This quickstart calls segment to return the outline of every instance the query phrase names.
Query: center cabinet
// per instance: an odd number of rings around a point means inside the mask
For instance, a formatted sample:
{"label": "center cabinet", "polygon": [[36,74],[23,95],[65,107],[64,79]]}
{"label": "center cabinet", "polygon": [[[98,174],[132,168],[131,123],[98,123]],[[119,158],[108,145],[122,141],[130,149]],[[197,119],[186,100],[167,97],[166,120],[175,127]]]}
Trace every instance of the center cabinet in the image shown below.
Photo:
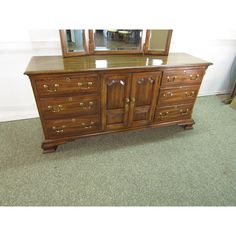
{"label": "center cabinet", "polygon": [[154,118],[155,110],[161,79],[161,72],[157,71],[157,72],[132,73],[106,74],[102,75],[102,130],[112,130],[131,127],[135,126],[139,126],[145,125],[151,123]]}

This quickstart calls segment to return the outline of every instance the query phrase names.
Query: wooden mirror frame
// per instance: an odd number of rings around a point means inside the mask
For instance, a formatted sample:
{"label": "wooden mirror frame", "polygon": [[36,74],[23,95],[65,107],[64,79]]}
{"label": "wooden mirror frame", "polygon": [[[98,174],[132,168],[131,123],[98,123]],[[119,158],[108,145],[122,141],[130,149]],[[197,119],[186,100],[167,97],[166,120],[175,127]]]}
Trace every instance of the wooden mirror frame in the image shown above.
{"label": "wooden mirror frame", "polygon": [[168,30],[168,34],[166,42],[166,46],[164,51],[152,50],[149,49],[150,33],[151,30],[146,30],[142,29],[143,31],[140,48],[139,50],[111,50],[97,51],[95,50],[94,39],[94,30],[84,30],[83,38],[84,44],[84,49],[86,50],[79,52],[67,52],[66,35],[65,30],[59,30],[61,43],[63,57],[70,57],[86,55],[115,55],[120,54],[118,55],[125,54],[144,54],[148,55],[148,54],[160,56],[164,56],[169,54],[169,51],[172,35],[173,30],[167,29]]}
{"label": "wooden mirror frame", "polygon": [[165,29],[169,31],[168,32],[165,48],[165,50],[164,51],[152,50],[149,49],[149,44],[150,40],[151,30],[146,30],[146,38],[144,48],[144,53],[146,54],[161,55],[165,56],[169,54],[169,50],[171,41],[172,35],[173,30],[167,29]]}
{"label": "wooden mirror frame", "polygon": [[66,30],[59,30],[61,44],[63,57],[69,57],[76,56],[87,55],[88,53],[88,39],[87,41],[88,36],[86,30],[83,29],[83,43],[84,51],[78,52],[68,52],[67,48],[66,37]]}

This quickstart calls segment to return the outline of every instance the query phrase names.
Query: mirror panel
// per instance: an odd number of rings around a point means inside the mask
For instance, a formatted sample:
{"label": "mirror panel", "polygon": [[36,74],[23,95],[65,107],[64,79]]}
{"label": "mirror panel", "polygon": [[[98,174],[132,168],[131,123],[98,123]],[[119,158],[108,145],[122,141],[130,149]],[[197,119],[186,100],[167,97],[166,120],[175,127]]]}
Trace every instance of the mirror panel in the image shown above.
{"label": "mirror panel", "polygon": [[67,29],[65,30],[60,30],[60,35],[62,48],[63,56],[66,57],[83,55],[87,54],[87,45],[86,34],[85,30],[81,29],[74,29],[76,30],[71,29]]}
{"label": "mirror panel", "polygon": [[172,30],[164,29],[161,30],[155,29],[151,30],[147,30],[145,48],[145,53],[149,54],[164,55],[168,55],[169,51],[170,43],[172,34]]}
{"label": "mirror panel", "polygon": [[95,29],[97,30],[93,30],[93,49],[95,52],[104,51],[140,51],[142,46],[142,42],[143,30],[137,29],[139,30],[121,29]]}
{"label": "mirror panel", "polygon": [[80,30],[65,30],[66,36],[66,41],[67,51],[70,52],[78,52],[85,51],[85,46],[84,48],[85,43],[84,41],[85,39],[84,34],[84,30],[78,29]]}
{"label": "mirror panel", "polygon": [[148,49],[152,50],[165,51],[166,47],[166,43],[168,38],[169,31],[167,30],[150,30],[150,34],[149,45]]}
{"label": "mirror panel", "polygon": [[141,54],[168,55],[172,33],[172,30],[165,29],[161,30],[157,29],[148,30],[136,29],[98,29],[94,30],[74,29],[68,29],[64,30],[60,30],[61,43],[62,47],[63,56],[67,57],[84,55],[101,54],[107,55],[122,54]]}

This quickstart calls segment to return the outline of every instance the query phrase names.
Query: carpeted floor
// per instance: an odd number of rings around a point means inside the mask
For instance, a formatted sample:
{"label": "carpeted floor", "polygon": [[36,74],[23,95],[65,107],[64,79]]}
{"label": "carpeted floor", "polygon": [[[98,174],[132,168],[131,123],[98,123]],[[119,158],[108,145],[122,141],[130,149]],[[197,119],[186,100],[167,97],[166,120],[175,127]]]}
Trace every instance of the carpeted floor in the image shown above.
{"label": "carpeted floor", "polygon": [[115,134],[82,139],[60,146],[56,153],[43,155],[40,147],[42,133],[39,119],[34,119],[12,122],[0,123],[0,205],[36,206],[41,205],[79,206],[98,205],[105,206],[109,205],[116,206],[226,206],[236,206],[236,111],[227,106],[222,104],[218,98],[214,96],[198,98],[193,116],[196,122],[194,130],[186,131],[176,126]]}

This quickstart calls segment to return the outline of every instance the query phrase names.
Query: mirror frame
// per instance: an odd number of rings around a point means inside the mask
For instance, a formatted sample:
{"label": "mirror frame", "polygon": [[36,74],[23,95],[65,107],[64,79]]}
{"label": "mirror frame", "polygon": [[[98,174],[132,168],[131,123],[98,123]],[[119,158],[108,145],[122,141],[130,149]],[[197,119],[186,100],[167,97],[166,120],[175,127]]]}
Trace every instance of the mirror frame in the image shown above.
{"label": "mirror frame", "polygon": [[145,30],[142,29],[143,32],[142,35],[140,48],[137,50],[101,50],[97,51],[95,50],[94,37],[94,28],[93,30],[89,30],[89,50],[91,54],[100,55],[106,55],[110,54],[114,55],[119,54],[143,54],[143,47],[145,43],[144,41],[145,37]]}
{"label": "mirror frame", "polygon": [[87,43],[88,41],[86,35],[86,30],[83,29],[83,43],[84,51],[78,52],[69,52],[67,51],[66,34],[66,30],[59,30],[60,36],[60,38],[62,50],[63,57],[69,57],[76,56],[87,55],[88,53],[88,47]]}
{"label": "mirror frame", "polygon": [[93,49],[95,49],[94,40],[94,29],[92,30],[87,30],[83,29],[84,33],[83,37],[84,39],[84,49],[86,50],[79,52],[67,52],[66,35],[65,30],[59,30],[60,35],[61,45],[63,57],[70,57],[88,55],[112,55],[133,54],[142,54],[149,55],[166,56],[170,53],[169,52],[173,29],[165,29],[168,30],[168,35],[166,43],[166,46],[164,51],[152,50],[149,49],[150,31],[152,30],[148,29],[147,30],[143,29],[142,28],[143,32],[141,42],[140,49],[136,50],[111,50],[97,51]]}
{"label": "mirror frame", "polygon": [[[150,30],[146,30],[146,38],[144,48],[144,53],[146,54],[161,55],[165,56],[169,54],[170,45],[171,41],[172,35],[173,30],[167,29],[162,29],[164,30],[168,30],[168,34],[166,42],[165,49],[164,51],[160,51],[151,49],[149,49],[149,45],[150,39],[151,30],[149,29]],[[153,30],[155,30],[154,28]]]}

